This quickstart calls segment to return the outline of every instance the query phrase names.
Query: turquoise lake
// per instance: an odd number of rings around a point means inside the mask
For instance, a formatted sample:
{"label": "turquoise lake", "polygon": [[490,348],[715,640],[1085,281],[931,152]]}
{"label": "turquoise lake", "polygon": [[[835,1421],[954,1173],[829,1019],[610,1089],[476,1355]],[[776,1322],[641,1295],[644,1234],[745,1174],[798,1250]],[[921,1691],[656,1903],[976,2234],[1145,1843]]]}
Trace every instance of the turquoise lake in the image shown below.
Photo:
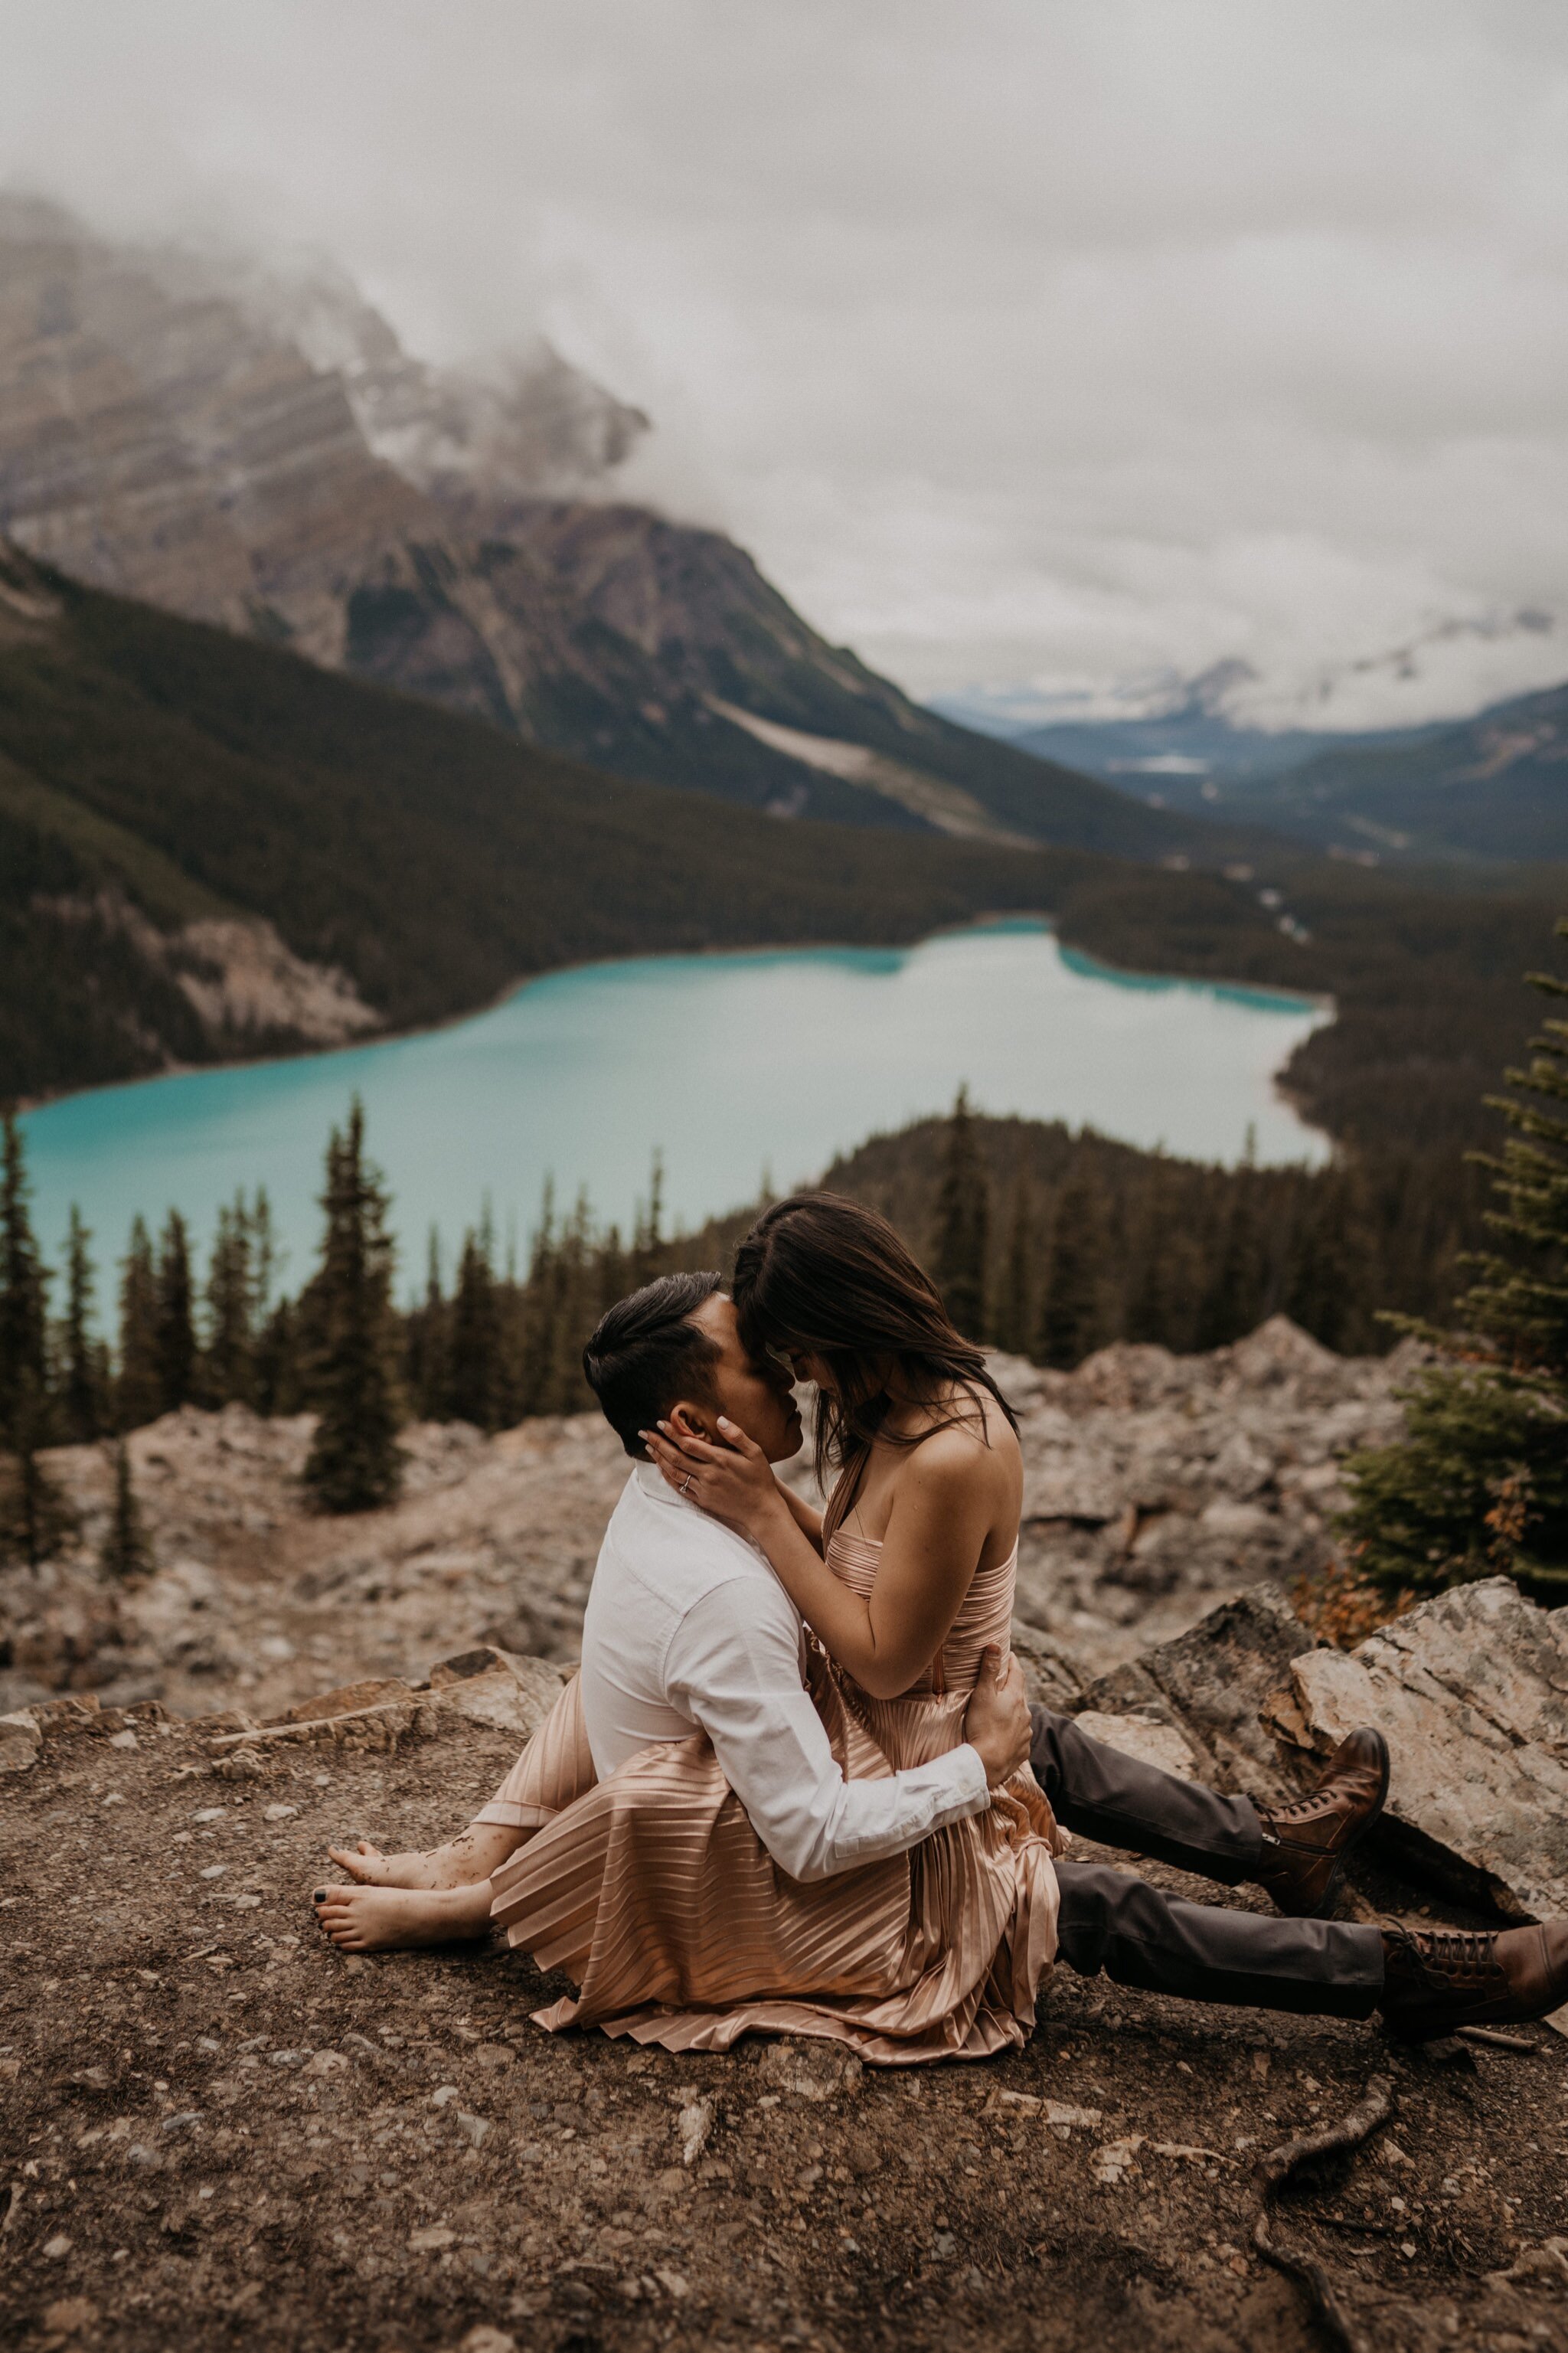
{"label": "turquoise lake", "polygon": [[370,1148],[394,1191],[405,1289],[419,1278],[432,1223],[450,1254],[489,1197],[498,1237],[525,1246],[548,1176],[566,1204],[585,1186],[598,1218],[626,1223],[647,1194],[652,1153],[663,1155],[668,1220],[692,1223],[754,1198],[765,1171],[778,1191],[818,1175],[839,1149],[950,1105],[961,1082],[984,1112],[1055,1118],[1182,1155],[1235,1162],[1252,1134],[1258,1160],[1321,1163],[1328,1148],[1276,1092],[1272,1077],[1328,1012],[1312,1002],[1231,987],[1122,976],[1063,949],[1044,925],[1013,922],[938,936],[907,951],[829,950],[639,959],[563,971],[527,984],[493,1009],[440,1030],[328,1054],[184,1074],[81,1094],[32,1112],[25,1120],[40,1240],[55,1258],[73,1200],[94,1232],[100,1265],[121,1253],[134,1212],[155,1224],[175,1205],[205,1240],[219,1203],[265,1184],[288,1254],[281,1280],[294,1288],[313,1263],[323,1145],[356,1091],[364,1103]]}

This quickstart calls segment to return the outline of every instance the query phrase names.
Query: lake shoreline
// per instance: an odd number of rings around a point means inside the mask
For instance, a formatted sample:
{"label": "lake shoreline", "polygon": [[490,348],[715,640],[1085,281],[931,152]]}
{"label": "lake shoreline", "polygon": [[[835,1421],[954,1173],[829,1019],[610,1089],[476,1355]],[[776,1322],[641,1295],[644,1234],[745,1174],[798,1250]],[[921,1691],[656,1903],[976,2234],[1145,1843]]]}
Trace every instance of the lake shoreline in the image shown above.
{"label": "lake shoreline", "polygon": [[[301,1061],[324,1062],[337,1056],[440,1035],[498,1010],[528,988],[562,975],[605,970],[646,961],[763,959],[814,954],[877,952],[908,954],[936,940],[1008,931],[1047,933],[1088,973],[1119,983],[1206,988],[1235,1001],[1254,1002],[1261,1008],[1313,1010],[1339,1018],[1334,995],[1117,965],[1065,941],[1053,915],[1000,912],[925,932],[910,942],[861,943],[804,941],[672,950],[579,959],[543,967],[509,981],[491,997],[429,1021],[383,1029],[329,1046],[302,1042],[297,1050],[262,1050],[253,1055],[228,1055],[210,1061],[172,1063],[161,1069],[17,1100],[13,1108],[19,1122],[60,1103],[160,1084],[177,1078],[287,1066]],[[1316,1134],[1329,1134],[1305,1116],[1283,1083],[1283,1067],[1273,1082],[1303,1124]]]}

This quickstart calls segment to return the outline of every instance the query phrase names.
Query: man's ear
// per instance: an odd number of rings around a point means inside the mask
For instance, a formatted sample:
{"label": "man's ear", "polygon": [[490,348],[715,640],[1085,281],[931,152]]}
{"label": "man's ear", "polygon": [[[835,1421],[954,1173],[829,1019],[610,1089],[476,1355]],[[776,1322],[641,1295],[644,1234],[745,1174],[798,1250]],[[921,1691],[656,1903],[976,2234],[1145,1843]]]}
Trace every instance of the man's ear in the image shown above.
{"label": "man's ear", "polygon": [[708,1410],[682,1399],[674,1406],[667,1418],[675,1430],[684,1435],[712,1442],[716,1435],[714,1428],[710,1426],[712,1418]]}

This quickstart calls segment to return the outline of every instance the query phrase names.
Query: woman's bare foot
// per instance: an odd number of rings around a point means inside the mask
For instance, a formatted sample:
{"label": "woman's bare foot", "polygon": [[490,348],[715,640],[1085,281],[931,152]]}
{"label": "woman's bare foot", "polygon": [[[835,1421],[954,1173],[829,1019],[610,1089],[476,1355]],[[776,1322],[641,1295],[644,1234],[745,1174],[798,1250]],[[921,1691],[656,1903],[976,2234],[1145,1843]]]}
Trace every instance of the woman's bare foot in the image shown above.
{"label": "woman's bare foot", "polygon": [[355,1952],[430,1946],[482,1936],[489,1925],[490,1890],[487,1882],[449,1890],[415,1890],[374,1886],[332,1886],[315,1891],[314,1906],[318,1925],[340,1949]]}
{"label": "woman's bare foot", "polygon": [[448,1890],[487,1881],[529,1833],[494,1823],[475,1823],[437,1850],[385,1855],[363,1839],[353,1852],[334,1847],[328,1850],[329,1857],[361,1884],[406,1890]]}
{"label": "woman's bare foot", "polygon": [[386,1855],[362,1839],[353,1852],[331,1846],[327,1851],[330,1858],[361,1884],[407,1890],[434,1890],[451,1883],[437,1874],[442,1850]]}

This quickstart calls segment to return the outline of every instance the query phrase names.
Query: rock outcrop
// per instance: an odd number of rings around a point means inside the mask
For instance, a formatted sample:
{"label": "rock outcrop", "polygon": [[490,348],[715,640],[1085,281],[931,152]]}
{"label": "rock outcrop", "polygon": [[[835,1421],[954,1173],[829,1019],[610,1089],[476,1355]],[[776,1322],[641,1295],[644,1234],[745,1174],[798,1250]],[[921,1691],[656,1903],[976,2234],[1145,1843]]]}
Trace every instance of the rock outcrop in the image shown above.
{"label": "rock outcrop", "polygon": [[[1170,1769],[1267,1801],[1289,1790],[1269,1712],[1298,1661],[1313,1648],[1313,1640],[1278,1587],[1263,1583],[1208,1613],[1188,1632],[1150,1648],[1092,1683],[1078,1714],[1080,1721],[1092,1710],[1096,1726],[1113,1721],[1144,1724],[1165,1737],[1167,1755],[1148,1757]],[[1173,1739],[1187,1748],[1189,1763],[1174,1762]]]}
{"label": "rock outcrop", "polygon": [[1019,1616],[1098,1666],[1180,1631],[1214,1599],[1267,1578],[1285,1586],[1322,1570],[1331,1556],[1331,1520],[1344,1499],[1340,1467],[1347,1453],[1396,1435],[1402,1412],[1393,1392],[1411,1368],[1406,1347],[1384,1359],[1342,1359],[1278,1315],[1235,1346],[1183,1357],[1158,1347],[1120,1344],[1098,1353],[1071,1374],[1047,1373],[1018,1359],[994,1359],[1002,1385],[1021,1414],[1026,1474],[1019,1578]]}
{"label": "rock outcrop", "polygon": [[[1384,1725],[1397,1757],[1389,1822],[1405,1867],[1464,1895],[1529,1914],[1568,1905],[1568,1649],[1563,1622],[1498,1582],[1458,1591],[1413,1611],[1349,1655],[1317,1643],[1290,1607],[1290,1580],[1328,1562],[1343,1453],[1397,1429],[1400,1360],[1341,1361],[1279,1319],[1235,1347],[1181,1360],[1155,1348],[1111,1347],[1068,1376],[996,1360],[1020,1414],[1027,1486],[1016,1641],[1033,1695],[1154,1762],[1268,1799],[1296,1788],[1316,1753],[1363,1720]],[[299,1481],[312,1431],[309,1416],[267,1422],[235,1406],[216,1415],[188,1409],[132,1436],[131,1462],[157,1564],[152,1576],[119,1590],[93,1566],[110,1500],[110,1464],[98,1449],[60,1450],[50,1464],[79,1515],[73,1551],[37,1570],[0,1570],[0,1706],[16,1712],[68,1692],[116,1707],[155,1701],[187,1715],[237,1710],[233,1729],[303,1714],[386,1712],[377,1739],[433,1707],[524,1737],[575,1657],[593,1559],[628,1466],[615,1436],[595,1415],[531,1422],[492,1439],[459,1424],[409,1430],[405,1495],[390,1511],[337,1522],[305,1510]],[[0,1728],[0,1754],[22,1753],[30,1732]]]}
{"label": "rock outcrop", "polygon": [[1375,1725],[1390,1739],[1393,1769],[1386,1815],[1387,1829],[1409,1867],[1445,1883],[1458,1895],[1528,1919],[1568,1913],[1568,1610],[1546,1611],[1525,1599],[1511,1582],[1500,1577],[1454,1589],[1415,1607],[1346,1654],[1333,1649],[1311,1649],[1289,1665],[1290,1700],[1272,1713],[1279,1731],[1321,1751],[1359,1723]]}
{"label": "rock outcrop", "polygon": [[[110,1466],[99,1449],[62,1449],[49,1459],[79,1516],[74,1549],[38,1570],[0,1568],[0,1708],[66,1690],[99,1690],[110,1703],[153,1697],[187,1714],[236,1701],[262,1714],[373,1672],[416,1681],[434,1660],[486,1643],[563,1662],[574,1658],[597,1544],[628,1468],[617,1440],[595,1414],[528,1422],[491,1439],[464,1425],[423,1425],[404,1434],[409,1461],[403,1497],[393,1510],[340,1522],[307,1511],[299,1482],[311,1436],[308,1416],[267,1421],[236,1406],[216,1414],[187,1409],[132,1435],[131,1465],[157,1561],[154,1575],[123,1592],[104,1582],[94,1567],[110,1499]],[[1266,1581],[1283,1587],[1327,1562],[1342,1454],[1396,1430],[1400,1409],[1391,1394],[1404,1360],[1339,1360],[1279,1319],[1235,1347],[1182,1359],[1158,1349],[1111,1347],[1068,1376],[999,1358],[996,1366],[1020,1413],[1026,1476],[1016,1636],[1037,1697],[1068,1710],[1090,1703],[1116,1714],[1152,1702],[1147,1688],[1087,1700],[1085,1685],[1154,1646],[1175,1642],[1207,1609]],[[1246,1646],[1266,1651],[1289,1608],[1249,1601],[1234,1622],[1231,1672],[1242,1677]],[[1241,1733],[1205,1754],[1244,1773],[1248,1753]],[[1180,1705],[1175,1652],[1162,1705]]]}

